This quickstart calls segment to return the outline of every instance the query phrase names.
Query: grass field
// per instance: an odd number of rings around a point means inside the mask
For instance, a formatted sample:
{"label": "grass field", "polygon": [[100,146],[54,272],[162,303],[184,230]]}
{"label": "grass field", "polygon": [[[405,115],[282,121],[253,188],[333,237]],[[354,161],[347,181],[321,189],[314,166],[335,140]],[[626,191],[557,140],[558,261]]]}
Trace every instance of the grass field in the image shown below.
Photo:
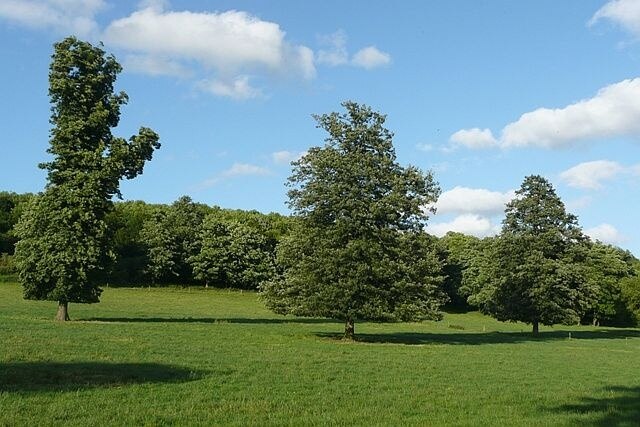
{"label": "grass field", "polygon": [[500,323],[476,313],[446,315],[444,321],[401,324],[356,323],[360,342],[344,342],[337,339],[344,325],[330,320],[281,317],[267,311],[254,293],[196,289],[106,289],[99,305],[70,305],[71,323],[54,323],[56,303],[23,301],[17,284],[0,283],[0,425],[285,425],[549,425],[636,426],[640,424],[640,330],[575,327],[542,328],[539,339],[531,337],[528,325]]}

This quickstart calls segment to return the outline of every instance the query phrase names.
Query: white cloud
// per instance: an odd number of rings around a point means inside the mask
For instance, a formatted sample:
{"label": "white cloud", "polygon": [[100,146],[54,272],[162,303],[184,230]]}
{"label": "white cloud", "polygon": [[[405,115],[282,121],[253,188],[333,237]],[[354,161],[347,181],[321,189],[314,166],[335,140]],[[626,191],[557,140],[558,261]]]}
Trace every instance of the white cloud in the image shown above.
{"label": "white cloud", "polygon": [[187,68],[178,62],[170,59],[163,58],[158,56],[140,55],[126,55],[124,62],[124,68],[130,71],[137,72],[154,76],[162,76],[160,75],[179,77],[187,77],[191,75],[191,71]]}
{"label": "white cloud", "polygon": [[[240,99],[252,98],[259,95],[260,91],[250,86],[248,75],[257,73],[294,75],[304,79],[310,79],[316,76],[313,51],[305,46],[292,44],[286,40],[285,33],[277,23],[262,20],[243,11],[211,12],[165,11],[163,2],[147,1],[144,8],[133,13],[127,17],[115,20],[108,25],[103,34],[106,43],[145,59],[137,63],[136,71],[152,74],[175,74],[180,70],[187,69],[207,76],[197,87],[217,95]],[[163,73],[158,64],[171,64],[169,70]]]}
{"label": "white cloud", "polygon": [[198,87],[215,95],[230,98],[237,100],[244,100],[262,96],[262,92],[258,89],[251,86],[248,76],[240,76],[229,81],[217,80],[204,80],[198,83]]}
{"label": "white cloud", "polygon": [[84,37],[92,35],[99,29],[94,17],[106,6],[104,0],[1,0],[0,5],[0,17],[31,28],[52,30],[58,33],[72,34]]}
{"label": "white cloud", "polygon": [[380,50],[374,46],[370,46],[363,48],[358,51],[350,58],[347,46],[347,36],[345,30],[339,30],[334,33],[320,37],[320,43],[323,48],[317,51],[317,62],[324,65],[335,66],[350,65],[367,69],[371,69],[390,64],[391,60],[391,56],[387,53]]}
{"label": "white cloud", "polygon": [[391,63],[391,57],[388,53],[381,51],[374,46],[369,46],[362,49],[355,53],[353,57],[351,62],[353,65],[362,67],[366,69],[370,69],[387,65]]}
{"label": "white cloud", "polygon": [[508,191],[503,193],[482,189],[477,189],[457,186],[452,189],[442,193],[435,205],[438,214],[455,213],[461,213],[490,214],[494,215],[504,212],[505,206],[515,195],[515,191]]}
{"label": "white cloud", "polygon": [[615,0],[609,2],[606,4],[596,12],[589,22],[589,25],[593,25],[601,20],[608,20],[623,28],[636,36],[640,36],[640,1],[636,0]]}
{"label": "white cloud", "polygon": [[256,175],[261,176],[268,175],[272,172],[267,168],[255,165],[243,163],[234,163],[230,168],[222,172],[220,175],[224,177],[246,176],[249,175]]}
{"label": "white cloud", "polygon": [[277,164],[281,165],[285,164],[289,164],[293,161],[297,160],[307,154],[307,151],[299,152],[293,152],[284,150],[282,151],[278,151],[271,154],[272,161]]}
{"label": "white cloud", "polygon": [[244,176],[263,176],[270,175],[271,171],[267,168],[256,165],[244,163],[234,163],[231,167],[219,173],[215,176],[204,181],[194,187],[195,191],[203,190],[215,186],[221,182],[235,177]]}
{"label": "white cloud", "polygon": [[615,161],[603,160],[586,162],[581,163],[561,173],[560,178],[570,186],[590,190],[595,190],[603,188],[603,181],[610,180],[622,174],[629,175],[640,175],[640,164],[629,166],[622,165]]}
{"label": "white cloud", "polygon": [[460,130],[451,135],[450,140],[452,143],[465,146],[465,147],[474,149],[489,148],[497,145],[498,142],[493,135],[490,129],[485,129],[473,128],[471,129],[466,129]]}
{"label": "white cloud", "polygon": [[327,47],[324,49],[320,49],[317,53],[317,59],[318,63],[324,64],[332,66],[344,65],[349,63],[349,55],[346,47],[347,39],[346,33],[343,30],[339,30],[332,34],[320,37],[320,44]]}
{"label": "white cloud", "polygon": [[475,236],[480,238],[498,234],[500,231],[500,226],[492,223],[489,218],[474,214],[464,214],[458,216],[449,222],[432,223],[427,226],[426,231],[436,236],[440,237],[444,236],[447,232],[452,231]]}
{"label": "white cloud", "polygon": [[[600,90],[594,97],[571,104],[563,108],[550,109],[542,108],[523,114],[518,120],[507,125],[503,129],[497,144],[504,148],[534,146],[552,148],[568,146],[577,142],[616,137],[637,137],[640,132],[640,77],[622,81],[608,86]],[[478,129],[457,131],[454,135],[478,135]]]}
{"label": "white cloud", "polygon": [[428,152],[430,152],[434,150],[434,146],[430,144],[422,143],[418,143],[417,145],[416,143],[416,148],[421,151]]}
{"label": "white cloud", "polygon": [[603,223],[595,227],[585,230],[584,233],[592,238],[592,239],[601,241],[602,242],[616,245],[621,243],[625,241],[626,239],[615,227],[607,223]]}
{"label": "white cloud", "polygon": [[560,174],[561,179],[566,182],[569,186],[585,189],[598,189],[602,188],[602,182],[613,178],[625,169],[617,162],[605,160],[594,161],[581,163],[565,171]]}

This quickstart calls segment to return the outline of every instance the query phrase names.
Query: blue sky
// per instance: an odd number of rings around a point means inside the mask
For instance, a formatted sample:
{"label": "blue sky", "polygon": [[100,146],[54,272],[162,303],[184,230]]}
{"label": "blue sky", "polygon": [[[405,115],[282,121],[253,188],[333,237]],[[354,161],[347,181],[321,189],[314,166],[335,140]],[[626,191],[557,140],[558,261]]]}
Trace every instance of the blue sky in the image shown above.
{"label": "blue sky", "polygon": [[589,235],[640,254],[640,230],[636,223],[640,199],[640,0],[442,1],[315,1],[158,1],[126,2],[111,0],[0,0],[0,95],[2,160],[0,190],[40,192],[46,177],[35,165],[47,158],[49,107],[47,93],[47,73],[53,43],[70,34],[104,45],[125,66],[117,85],[131,97],[115,134],[128,137],[144,124],[160,133],[162,146],[141,177],[122,184],[124,198],[167,203],[185,194],[200,202],[234,208],[287,213],[285,181],[290,172],[289,161],[325,139],[310,115],[340,110],[340,101],[351,100],[368,104],[387,115],[399,160],[433,171],[443,190],[436,215],[430,219],[428,230],[440,236],[449,229],[485,237],[499,230],[504,205],[527,174],[540,174],[548,178]]}

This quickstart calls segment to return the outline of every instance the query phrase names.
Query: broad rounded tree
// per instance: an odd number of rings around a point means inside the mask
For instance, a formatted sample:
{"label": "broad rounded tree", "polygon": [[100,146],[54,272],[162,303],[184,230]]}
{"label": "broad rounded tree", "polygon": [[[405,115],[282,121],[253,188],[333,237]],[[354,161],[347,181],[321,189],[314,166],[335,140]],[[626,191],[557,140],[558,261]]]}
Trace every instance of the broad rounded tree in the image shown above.
{"label": "broad rounded tree", "polygon": [[112,136],[111,129],[118,125],[121,107],[128,99],[124,92],[114,93],[114,84],[121,67],[113,56],[107,54],[100,48],[70,36],[55,45],[49,75],[49,93],[52,105],[50,146],[48,151],[52,156],[52,160],[39,166],[48,172],[48,183],[43,193],[36,197],[17,226],[20,241],[16,247],[16,258],[25,298],[59,302],[57,320],[68,320],[68,303],[98,303],[101,290],[98,285],[99,273],[109,255],[109,239],[105,217],[112,208],[112,197],[120,195],[119,184],[121,178],[131,179],[142,173],[145,162],[151,159],[154,150],[160,147],[157,134],[148,128],[141,128],[138,134],[127,140]]}
{"label": "broad rounded tree", "polygon": [[443,302],[441,266],[432,244],[422,230],[429,215],[425,207],[436,201],[440,190],[431,173],[423,173],[415,167],[402,167],[397,161],[392,142],[393,134],[384,127],[385,116],[355,102],[344,102],[346,113],[332,113],[315,117],[319,126],[328,133],[325,146],[311,148],[305,156],[293,163],[293,172],[289,180],[289,205],[297,222],[293,230],[278,247],[278,264],[282,269],[278,278],[262,286],[262,295],[268,307],[279,313],[306,316],[322,316],[340,319],[345,321],[345,338],[353,338],[355,320],[407,320],[436,319],[440,317],[439,307]]}

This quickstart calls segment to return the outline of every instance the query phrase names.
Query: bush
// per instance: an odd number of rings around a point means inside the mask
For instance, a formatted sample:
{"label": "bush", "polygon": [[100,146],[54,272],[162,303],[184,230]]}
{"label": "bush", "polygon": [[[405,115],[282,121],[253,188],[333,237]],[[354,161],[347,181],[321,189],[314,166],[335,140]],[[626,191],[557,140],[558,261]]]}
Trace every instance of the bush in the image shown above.
{"label": "bush", "polygon": [[626,306],[626,308],[633,318],[636,325],[640,325],[640,276],[636,275],[631,277],[626,278],[621,281],[622,298]]}
{"label": "bush", "polygon": [[17,273],[17,269],[14,261],[13,256],[3,252],[0,256],[0,276],[13,275]]}

